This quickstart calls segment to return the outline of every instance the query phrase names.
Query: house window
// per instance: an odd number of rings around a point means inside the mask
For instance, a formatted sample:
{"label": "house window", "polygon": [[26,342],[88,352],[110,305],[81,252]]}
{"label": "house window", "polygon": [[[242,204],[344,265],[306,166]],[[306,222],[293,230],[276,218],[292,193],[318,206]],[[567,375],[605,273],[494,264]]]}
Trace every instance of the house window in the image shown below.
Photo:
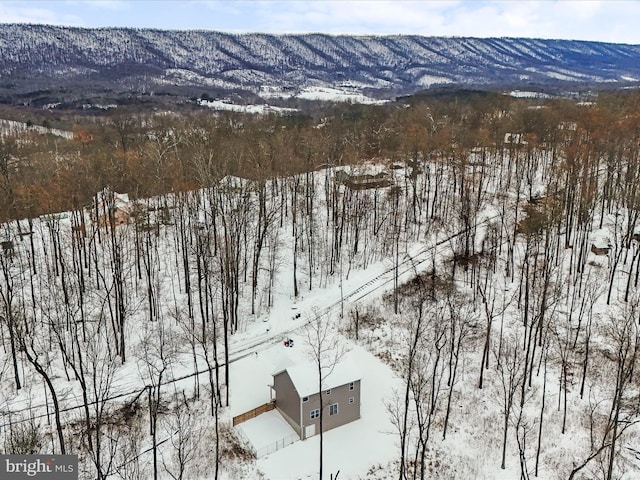
{"label": "house window", "polygon": [[349,385],[349,390],[354,390],[354,382],[351,382]]}
{"label": "house window", "polygon": [[319,417],[320,415],[320,411],[319,409],[315,409],[310,412],[310,417],[311,419],[315,419]]}
{"label": "house window", "polygon": [[331,389],[327,389],[326,391],[326,395],[330,395],[331,393]]}
{"label": "house window", "polygon": [[308,402],[309,398],[310,397],[306,396],[302,398],[302,402]]}
{"label": "house window", "polygon": [[354,397],[350,397],[349,400],[349,404],[355,403],[354,402]]}
{"label": "house window", "polygon": [[329,414],[332,415],[337,415],[338,413],[338,403],[336,403],[329,406]]}

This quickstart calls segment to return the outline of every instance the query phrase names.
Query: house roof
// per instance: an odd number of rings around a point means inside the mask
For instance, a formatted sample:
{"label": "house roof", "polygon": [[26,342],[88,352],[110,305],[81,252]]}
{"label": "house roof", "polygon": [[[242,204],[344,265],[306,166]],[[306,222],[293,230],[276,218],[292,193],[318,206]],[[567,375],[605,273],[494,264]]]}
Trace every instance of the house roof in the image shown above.
{"label": "house roof", "polygon": [[610,242],[609,231],[604,228],[603,229],[599,229],[591,233],[590,237],[593,245],[597,248],[609,248]]}
{"label": "house roof", "polygon": [[[127,193],[121,194],[113,191],[113,208],[121,210],[128,212],[130,208],[131,204],[129,197]],[[106,188],[96,194],[96,199],[98,203],[98,208],[100,209],[104,208],[104,205],[110,203],[111,199],[109,197],[110,191]]]}
{"label": "house roof", "polygon": [[[274,371],[274,376],[286,371],[300,397],[310,396],[318,392],[318,380],[317,365],[310,363],[305,364],[289,365]],[[362,375],[353,361],[348,358],[336,364],[332,370],[322,383],[322,390],[326,390],[338,387],[361,379]],[[327,373],[323,369],[323,375]]]}
{"label": "house roof", "polygon": [[286,370],[291,367],[295,366],[296,363],[292,360],[290,356],[286,354],[282,354],[280,357],[278,362],[272,374],[274,376]]}

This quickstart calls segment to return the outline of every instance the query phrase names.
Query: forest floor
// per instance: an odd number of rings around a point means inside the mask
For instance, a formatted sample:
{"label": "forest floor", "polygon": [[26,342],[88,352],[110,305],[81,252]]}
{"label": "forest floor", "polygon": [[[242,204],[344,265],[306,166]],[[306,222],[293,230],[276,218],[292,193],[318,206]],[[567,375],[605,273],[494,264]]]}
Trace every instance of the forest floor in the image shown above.
{"label": "forest floor", "polygon": [[[362,394],[361,419],[325,433],[324,471],[348,480],[395,478],[398,470],[399,434],[394,415],[403,396],[408,341],[407,326],[416,315],[415,300],[407,297],[396,314],[391,296],[394,284],[394,262],[391,256],[362,266],[341,263],[337,272],[310,288],[302,281],[299,296],[294,298],[292,261],[289,254],[280,254],[272,307],[261,301],[255,314],[250,314],[249,294],[241,300],[238,330],[230,339],[230,361],[229,408],[223,409],[220,421],[229,428],[232,417],[270,401],[271,376],[285,357],[300,364],[310,361],[307,325],[318,316],[333,324],[332,343],[343,345],[362,372]],[[580,373],[580,358],[571,358],[569,379],[560,377],[564,345],[560,331],[550,333],[550,348],[558,352],[548,362],[536,361],[531,387],[524,388],[525,399],[518,422],[509,415],[505,467],[501,468],[504,422],[502,414],[503,400],[495,345],[521,345],[522,318],[516,306],[521,278],[507,276],[501,263],[491,282],[499,301],[510,303],[500,316],[493,319],[493,343],[483,389],[479,388],[485,318],[474,291],[469,288],[471,271],[461,266],[450,283],[460,299],[466,299],[454,309],[469,318],[468,337],[462,351],[457,379],[451,386],[439,385],[438,402],[443,402],[451,392],[451,418],[446,439],[441,411],[435,416],[427,444],[426,478],[451,479],[510,479],[519,477],[523,462],[531,472],[540,450],[538,479],[566,479],[573,467],[587,458],[590,453],[597,406],[610,401],[614,372],[608,358],[610,346],[606,343],[608,320],[619,313],[618,307],[606,305],[603,290],[610,258],[589,253],[587,264],[599,288],[593,306],[593,357],[586,394],[579,396]],[[174,351],[162,391],[166,397],[178,391],[190,398],[197,397],[193,371],[206,367],[201,357],[194,363],[179,320],[186,304],[184,297],[178,297],[180,279],[175,240],[168,228],[158,239],[160,299],[175,303],[176,314],[164,312]],[[246,451],[222,459],[220,479],[261,478],[272,480],[314,478],[318,468],[319,435],[252,460]],[[144,295],[140,294],[127,329],[132,359],[114,372],[107,394],[119,404],[141,394],[151,374],[142,349],[163,345],[152,323],[144,320]],[[435,267],[444,282],[452,269],[454,235],[446,227],[421,241],[404,243],[398,256],[398,284],[407,289]],[[27,412],[52,432],[50,402],[38,379],[20,392],[12,392],[5,353],[0,407],[15,416]],[[63,409],[77,421],[82,404],[80,388],[57,363],[51,367]],[[628,431],[625,445],[620,451],[620,479],[639,478],[640,461],[633,449],[640,439],[637,426]],[[193,452],[191,478],[211,478],[211,439],[204,435]],[[268,439],[272,427],[259,421],[254,431],[240,427],[257,450],[270,447],[287,429]],[[565,318],[580,307],[572,304],[568,282],[560,287],[566,292],[550,312],[556,318]],[[208,391],[198,385],[203,394],[194,407],[200,414],[196,427],[210,427],[211,417],[206,414]],[[485,221],[495,218],[497,208],[489,203],[478,213],[478,248],[483,239]],[[620,306],[628,273],[619,269],[613,301]],[[159,437],[169,464],[172,425],[167,422]],[[143,476],[149,473],[149,436],[144,437]],[[429,310],[431,329],[446,319],[437,310]],[[356,308],[362,316],[356,337],[353,320]],[[584,472],[596,477],[601,461]],[[516,244],[516,261],[520,262],[524,246]],[[288,338],[295,340],[292,349],[282,344]],[[413,457],[416,446],[412,441],[407,457]],[[292,252],[289,238],[281,252]],[[228,429],[229,442],[234,442],[233,429]],[[70,229],[69,220],[60,220],[64,228]],[[45,227],[37,224],[35,229],[45,233]],[[540,400],[544,389],[545,411]]]}

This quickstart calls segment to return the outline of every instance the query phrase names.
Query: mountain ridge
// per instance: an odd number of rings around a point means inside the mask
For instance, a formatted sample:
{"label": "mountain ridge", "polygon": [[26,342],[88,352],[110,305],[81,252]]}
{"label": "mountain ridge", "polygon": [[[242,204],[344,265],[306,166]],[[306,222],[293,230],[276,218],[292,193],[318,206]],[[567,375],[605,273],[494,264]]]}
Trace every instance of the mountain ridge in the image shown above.
{"label": "mountain ridge", "polygon": [[364,35],[229,33],[205,30],[170,30],[135,28],[88,28],[25,24],[2,24],[0,28],[0,95],[26,94],[44,89],[63,89],[77,86],[88,93],[106,90],[136,93],[161,89],[181,88],[185,90],[242,91],[259,94],[265,87],[287,92],[311,86],[340,87],[371,91],[382,97],[391,97],[399,93],[410,93],[438,85],[494,87],[504,85],[519,88],[530,86],[545,87],[600,86],[609,88],[640,84],[640,45],[605,43],[580,40],[556,40],[503,37],[480,38],[470,37],[435,37],[415,35]]}

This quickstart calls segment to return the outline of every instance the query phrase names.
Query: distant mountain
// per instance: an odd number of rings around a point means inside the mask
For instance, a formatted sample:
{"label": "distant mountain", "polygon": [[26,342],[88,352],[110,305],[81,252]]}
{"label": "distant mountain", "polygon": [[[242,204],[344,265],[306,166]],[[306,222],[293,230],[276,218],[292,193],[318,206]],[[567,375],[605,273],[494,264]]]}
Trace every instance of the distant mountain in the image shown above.
{"label": "distant mountain", "polygon": [[170,31],[147,29],[89,29],[38,25],[0,24],[0,97],[7,101],[21,96],[42,102],[78,98],[78,90],[88,95],[113,94],[143,95],[151,93],[178,92],[183,95],[195,92],[218,95],[222,92],[241,91],[268,96],[289,96],[307,87],[337,87],[367,92],[371,95],[390,97],[397,94],[413,92],[437,85],[519,88],[567,88],[591,86],[623,86],[640,83],[640,46],[580,41],[513,38],[466,38],[411,36],[360,36],[312,34],[288,35],[249,34],[232,34],[209,31]]}

